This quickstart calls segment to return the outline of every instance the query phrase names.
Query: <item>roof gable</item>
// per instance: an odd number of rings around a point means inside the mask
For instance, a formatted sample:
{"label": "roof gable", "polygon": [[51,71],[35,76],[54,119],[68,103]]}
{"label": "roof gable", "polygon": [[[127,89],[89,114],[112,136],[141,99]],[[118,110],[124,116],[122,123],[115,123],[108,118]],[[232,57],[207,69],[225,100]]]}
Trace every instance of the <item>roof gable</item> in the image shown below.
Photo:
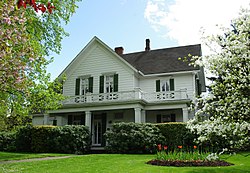
{"label": "roof gable", "polygon": [[135,53],[125,54],[121,56],[134,67],[145,75],[153,74],[168,73],[176,72],[187,71],[199,70],[199,67],[197,67],[189,66],[188,63],[184,63],[183,61],[177,59],[180,58],[187,57],[189,53],[193,56],[201,56],[201,46],[202,45],[198,44],[197,45],[193,45],[178,47],[169,48],[154,50],[148,51],[144,51]]}
{"label": "roof gable", "polygon": [[79,64],[81,57],[84,57],[84,54],[88,54],[92,47],[96,45],[97,44],[107,50],[112,54],[126,66],[127,66],[134,71],[137,72],[137,70],[129,63],[120,56],[103,42],[98,38],[95,36],[79,53],[70,63],[62,72],[59,76],[59,78],[63,76],[62,75],[66,74],[67,76],[71,73],[72,69],[73,68]]}

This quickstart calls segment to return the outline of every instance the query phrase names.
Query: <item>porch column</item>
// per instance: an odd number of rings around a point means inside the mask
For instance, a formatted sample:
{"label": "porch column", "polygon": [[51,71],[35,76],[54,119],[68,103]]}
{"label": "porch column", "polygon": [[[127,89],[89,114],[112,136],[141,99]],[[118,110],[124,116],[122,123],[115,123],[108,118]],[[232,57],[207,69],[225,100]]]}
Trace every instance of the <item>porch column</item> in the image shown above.
{"label": "porch column", "polygon": [[142,117],[141,114],[141,108],[134,108],[135,112],[135,123],[141,123],[142,118],[140,117]]}
{"label": "porch column", "polygon": [[188,120],[188,108],[186,107],[184,108],[182,108],[183,116],[183,122],[187,122]]}
{"label": "porch column", "polygon": [[142,123],[146,123],[146,111],[145,110],[141,110],[141,121]]}
{"label": "porch column", "polygon": [[90,111],[85,111],[85,126],[89,127],[89,130],[91,130],[91,116],[92,116]]}
{"label": "porch column", "polygon": [[44,125],[49,125],[49,114],[44,114],[44,121],[43,119]]}

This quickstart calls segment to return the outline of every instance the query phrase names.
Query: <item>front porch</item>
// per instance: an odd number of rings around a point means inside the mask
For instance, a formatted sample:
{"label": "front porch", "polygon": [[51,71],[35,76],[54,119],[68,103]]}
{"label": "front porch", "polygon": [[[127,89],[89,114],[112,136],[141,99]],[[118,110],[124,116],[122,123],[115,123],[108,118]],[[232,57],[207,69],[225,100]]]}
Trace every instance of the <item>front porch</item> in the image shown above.
{"label": "front porch", "polygon": [[[159,105],[143,106],[139,104],[133,104],[125,106],[123,105],[118,106],[116,105],[112,107],[97,107],[91,110],[88,108],[63,109],[51,112],[44,116],[43,122],[40,122],[40,124],[64,126],[62,125],[83,125],[87,126],[90,130],[92,134],[92,147],[97,148],[105,146],[106,143],[103,137],[104,133],[112,128],[112,124],[120,122],[150,123],[178,122],[186,122],[192,115],[192,113],[189,113],[186,104],[163,105]],[[39,117],[39,121],[41,121],[41,117]],[[37,124],[34,122],[32,123],[35,125]]]}

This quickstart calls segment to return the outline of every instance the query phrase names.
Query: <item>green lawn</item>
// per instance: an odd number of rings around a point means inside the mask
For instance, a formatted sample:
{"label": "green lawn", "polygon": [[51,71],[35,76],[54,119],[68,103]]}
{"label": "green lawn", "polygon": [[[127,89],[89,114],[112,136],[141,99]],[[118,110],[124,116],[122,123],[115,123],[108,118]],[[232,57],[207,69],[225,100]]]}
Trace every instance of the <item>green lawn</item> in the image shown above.
{"label": "green lawn", "polygon": [[[96,154],[88,155],[74,156],[70,158],[55,160],[36,161],[32,162],[16,163],[0,164],[0,172],[7,173],[11,172],[34,173],[73,173],[113,173],[111,172],[118,173],[128,172],[141,173],[162,173],[160,172],[169,173],[224,173],[222,172],[231,173],[239,173],[250,172],[250,152],[246,153],[246,152],[241,154],[233,156],[223,156],[227,161],[235,164],[234,166],[224,167],[162,167],[149,165],[145,164],[145,162],[154,158],[154,155],[139,155],[105,154]],[[0,156],[5,155],[0,152]]]}

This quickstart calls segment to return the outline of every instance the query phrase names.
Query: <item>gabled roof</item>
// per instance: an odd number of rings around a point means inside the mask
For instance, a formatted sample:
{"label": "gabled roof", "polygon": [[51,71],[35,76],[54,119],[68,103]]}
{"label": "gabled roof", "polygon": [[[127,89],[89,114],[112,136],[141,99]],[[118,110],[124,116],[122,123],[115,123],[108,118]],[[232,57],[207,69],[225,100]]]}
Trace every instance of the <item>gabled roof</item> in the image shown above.
{"label": "gabled roof", "polygon": [[187,57],[189,53],[193,56],[201,56],[201,46],[202,45],[198,44],[197,45],[193,45],[177,47],[161,49],[155,50],[145,51],[134,53],[132,53],[121,55],[122,57],[123,58],[135,68],[140,71],[145,75],[153,74],[168,73],[175,72],[188,71],[199,70],[199,67],[197,67],[189,66],[187,62],[184,62],[180,60],[177,59]]}
{"label": "gabled roof", "polygon": [[91,40],[78,54],[68,65],[61,73],[58,78],[60,79],[64,74],[67,74],[70,69],[76,64],[77,64],[81,57],[81,55],[82,55],[89,50],[92,45],[96,44],[96,43],[100,45],[110,52],[115,56],[127,66],[136,72],[138,72],[137,69],[136,69],[129,63],[120,56],[113,50],[98,38],[99,37],[94,36]]}

